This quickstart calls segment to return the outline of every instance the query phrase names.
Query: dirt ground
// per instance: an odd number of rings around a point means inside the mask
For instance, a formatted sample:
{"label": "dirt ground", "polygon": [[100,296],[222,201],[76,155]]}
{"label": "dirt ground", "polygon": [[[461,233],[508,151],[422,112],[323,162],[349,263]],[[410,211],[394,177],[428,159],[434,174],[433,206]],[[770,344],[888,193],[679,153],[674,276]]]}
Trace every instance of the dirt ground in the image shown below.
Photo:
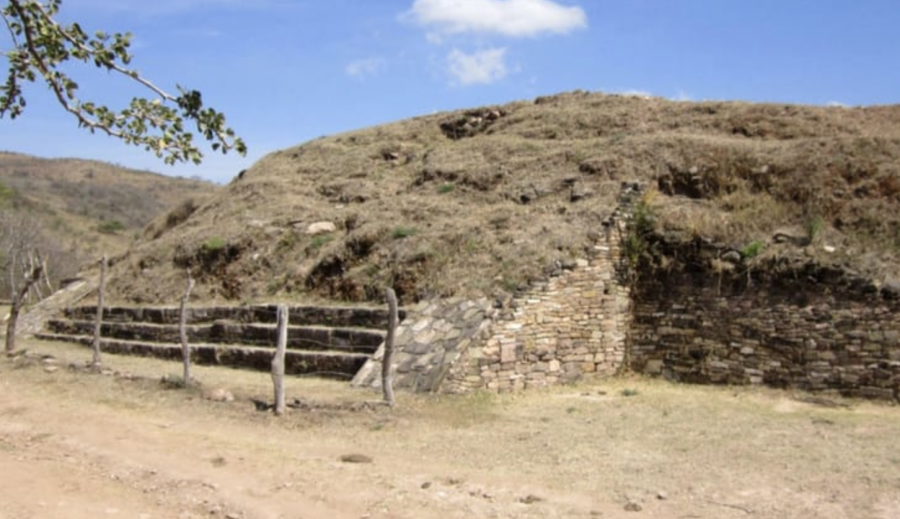
{"label": "dirt ground", "polygon": [[[23,341],[30,355],[0,362],[0,519],[51,518],[217,519],[654,517],[673,518],[900,518],[900,409],[884,404],[750,388],[694,387],[636,378],[624,378],[519,395],[415,396],[401,393],[397,410],[371,405],[379,395],[348,388],[343,382],[291,378],[287,394],[304,404],[281,418],[257,410],[251,399],[271,400],[270,378],[264,373],[196,367],[202,390],[167,389],[159,382],[162,375],[179,373],[180,365],[156,360],[105,356],[106,375],[78,369],[90,356],[81,346]],[[235,401],[218,403],[205,397],[219,387],[232,392]]]}

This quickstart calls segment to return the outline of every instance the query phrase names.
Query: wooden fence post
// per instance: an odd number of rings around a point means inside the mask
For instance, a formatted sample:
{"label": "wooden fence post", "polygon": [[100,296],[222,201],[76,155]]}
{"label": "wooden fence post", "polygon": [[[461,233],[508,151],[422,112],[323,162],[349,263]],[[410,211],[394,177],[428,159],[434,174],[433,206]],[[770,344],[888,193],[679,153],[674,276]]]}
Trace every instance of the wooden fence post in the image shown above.
{"label": "wooden fence post", "polygon": [[101,269],[99,286],[98,291],[98,300],[93,343],[93,356],[91,366],[96,368],[101,366],[100,345],[101,331],[104,307],[104,303],[107,263],[107,256],[103,255],[101,259]]}
{"label": "wooden fence post", "polygon": [[395,334],[398,318],[398,305],[395,291],[390,287],[386,289],[386,297],[389,309],[389,320],[387,333],[382,361],[382,385],[384,401],[391,407],[396,406],[393,388],[392,363]]}
{"label": "wooden fence post", "polygon": [[278,417],[284,414],[286,407],[284,386],[285,358],[287,339],[288,317],[288,308],[284,305],[277,306],[277,330],[278,334],[276,351],[272,361],[272,376],[274,387],[274,394],[275,398],[274,411]]}
{"label": "wooden fence post", "polygon": [[188,281],[186,290],[181,299],[179,321],[179,336],[182,349],[183,371],[183,378],[184,388],[190,386],[192,380],[191,369],[190,347],[188,343],[186,330],[187,312],[187,304],[192,290],[194,286],[194,280],[188,271]]}

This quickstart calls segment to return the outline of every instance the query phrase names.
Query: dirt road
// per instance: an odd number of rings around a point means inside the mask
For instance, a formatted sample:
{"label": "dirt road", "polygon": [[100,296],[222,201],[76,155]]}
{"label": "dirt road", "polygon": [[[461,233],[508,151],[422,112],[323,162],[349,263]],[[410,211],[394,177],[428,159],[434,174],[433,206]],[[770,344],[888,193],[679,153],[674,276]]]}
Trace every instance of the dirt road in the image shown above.
{"label": "dirt road", "polygon": [[[517,396],[417,397],[401,394],[399,410],[364,404],[378,396],[351,390],[341,383],[293,379],[288,387],[289,397],[301,399],[305,406],[280,419],[256,410],[250,398],[271,399],[266,374],[197,367],[204,391],[166,390],[158,381],[162,374],[179,372],[176,363],[108,356],[104,364],[114,373],[101,375],[68,368],[90,356],[79,347],[32,342],[30,351],[55,358],[47,364],[37,357],[0,362],[0,519],[48,518],[225,519],[406,518],[672,517],[677,518],[809,517],[900,518],[900,410],[889,406],[841,399],[804,401],[805,396],[765,390],[689,387],[633,378]],[[234,393],[234,402],[215,402],[203,397],[218,387]]]}

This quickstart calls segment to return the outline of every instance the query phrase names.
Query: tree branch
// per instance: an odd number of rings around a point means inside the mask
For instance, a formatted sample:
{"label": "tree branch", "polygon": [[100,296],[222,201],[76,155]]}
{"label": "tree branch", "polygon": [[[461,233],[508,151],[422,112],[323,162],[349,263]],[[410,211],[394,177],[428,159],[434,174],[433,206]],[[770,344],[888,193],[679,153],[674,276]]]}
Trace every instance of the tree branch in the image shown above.
{"label": "tree branch", "polygon": [[[183,119],[191,119],[214,150],[224,153],[233,150],[242,155],[246,154],[246,145],[225,123],[224,115],[210,108],[203,109],[201,92],[179,88],[180,96],[169,93],[127,65],[131,59],[129,52],[131,34],[112,34],[112,42],[107,34],[100,32],[90,38],[76,22],[65,27],[54,19],[62,0],[51,0],[45,5],[36,0],[8,0],[8,6],[1,11],[15,50],[3,54],[9,62],[10,68],[6,83],[0,91],[4,94],[0,103],[0,117],[9,112],[13,119],[23,111],[25,104],[19,81],[35,82],[38,73],[50,89],[63,109],[73,115],[81,126],[92,132],[97,130],[130,144],[141,145],[168,163],[184,161],[201,162],[203,155],[193,141],[193,135],[184,130]],[[135,97],[128,107],[116,112],[103,105],[79,101],[75,96],[79,85],[57,68],[69,59],[96,65],[126,77],[154,94],[154,100]]]}

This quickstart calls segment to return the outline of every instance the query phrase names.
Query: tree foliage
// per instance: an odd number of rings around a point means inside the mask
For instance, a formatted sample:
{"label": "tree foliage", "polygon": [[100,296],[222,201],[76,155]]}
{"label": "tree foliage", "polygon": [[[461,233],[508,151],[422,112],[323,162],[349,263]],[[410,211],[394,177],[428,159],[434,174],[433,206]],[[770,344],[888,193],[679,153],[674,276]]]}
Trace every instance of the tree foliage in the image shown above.
{"label": "tree foliage", "polygon": [[[0,49],[9,64],[7,77],[0,90],[0,118],[7,115],[14,120],[27,107],[22,87],[26,83],[45,83],[65,110],[71,113],[81,126],[92,132],[99,131],[152,152],[169,164],[188,161],[200,164],[203,156],[186,124],[195,123],[197,133],[210,142],[213,151],[246,153],[246,145],[226,124],[224,115],[212,108],[204,107],[201,92],[177,86],[178,95],[171,94],[157,86],[130,66],[132,56],[130,52],[131,34],[97,32],[90,36],[78,23],[63,25],[55,20],[63,0],[8,0],[1,11],[11,43],[10,50]],[[126,108],[117,111],[99,103],[79,98],[79,85],[61,69],[63,64],[78,62],[124,76],[149,91],[150,98],[135,97]]]}

